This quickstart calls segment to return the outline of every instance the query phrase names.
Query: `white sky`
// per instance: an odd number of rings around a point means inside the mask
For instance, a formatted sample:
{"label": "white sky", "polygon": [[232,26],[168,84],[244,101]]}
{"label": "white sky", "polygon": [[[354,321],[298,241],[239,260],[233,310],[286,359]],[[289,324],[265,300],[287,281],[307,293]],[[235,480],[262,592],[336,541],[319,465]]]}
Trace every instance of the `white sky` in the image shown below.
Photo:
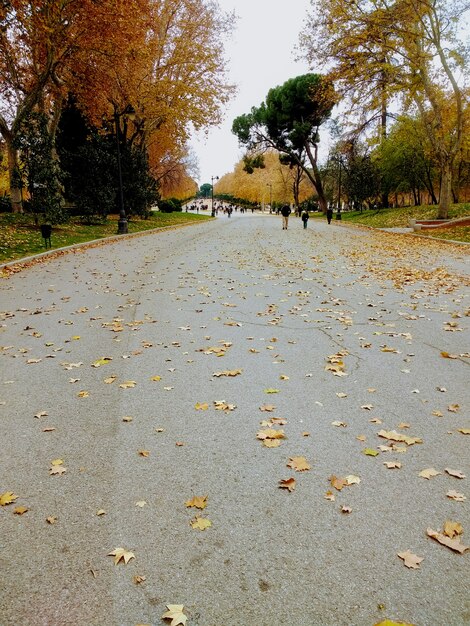
{"label": "white sky", "polygon": [[225,112],[223,125],[211,130],[206,138],[202,133],[190,143],[198,159],[200,175],[198,179],[199,185],[211,182],[211,176],[221,176],[232,171],[243,154],[243,150],[238,147],[238,141],[231,131],[232,121],[239,115],[249,112],[252,106],[259,106],[266,96],[270,88],[283,84],[287,79],[306,73],[310,70],[305,61],[296,61],[294,48],[297,44],[310,4],[309,0],[291,0],[287,2],[279,0],[217,0],[220,7],[227,12],[235,11],[238,18],[232,40],[226,42],[226,50],[229,61],[229,80],[238,86],[238,93],[228,106]]}

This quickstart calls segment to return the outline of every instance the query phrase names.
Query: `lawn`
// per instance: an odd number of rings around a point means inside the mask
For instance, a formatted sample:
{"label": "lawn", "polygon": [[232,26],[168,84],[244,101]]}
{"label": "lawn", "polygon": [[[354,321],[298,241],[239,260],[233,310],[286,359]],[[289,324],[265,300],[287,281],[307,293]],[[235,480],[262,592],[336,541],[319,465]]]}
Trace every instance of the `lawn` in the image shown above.
{"label": "lawn", "polygon": [[[432,205],[427,205],[416,207],[406,207],[358,211],[342,212],[342,221],[380,228],[408,227],[410,218],[420,220],[436,219],[437,213],[437,207]],[[450,239],[458,241],[470,241],[469,227],[457,227],[455,228],[441,229],[429,231],[422,231],[421,234],[431,237]],[[449,212],[449,218],[454,218],[470,216],[470,203],[460,203],[452,206]],[[311,216],[321,219],[326,219],[323,215],[315,213]],[[336,216],[334,213],[333,219],[334,221]]]}
{"label": "lawn", "polygon": [[[22,214],[2,213],[0,217],[0,263],[22,258],[46,251],[39,227],[34,225],[34,221],[31,215]],[[118,216],[108,216],[107,222],[103,224],[86,225],[79,219],[72,219],[67,223],[53,227],[51,241],[53,249],[116,235]],[[208,216],[182,212],[168,213],[154,212],[148,219],[132,218],[129,222],[129,234],[165,226],[169,226],[208,219]]]}

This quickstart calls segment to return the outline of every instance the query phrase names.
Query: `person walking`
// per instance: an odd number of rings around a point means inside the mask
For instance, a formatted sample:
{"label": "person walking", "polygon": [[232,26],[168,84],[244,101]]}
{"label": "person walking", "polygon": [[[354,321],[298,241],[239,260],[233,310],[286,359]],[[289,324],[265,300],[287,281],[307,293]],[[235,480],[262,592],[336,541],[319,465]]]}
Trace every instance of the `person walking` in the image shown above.
{"label": "person walking", "polygon": [[291,210],[289,205],[285,204],[281,209],[282,221],[283,225],[282,229],[287,229],[288,227],[288,223],[289,215],[291,214]]}
{"label": "person walking", "polygon": [[328,207],[326,214],[328,224],[330,224],[332,219],[333,213],[333,209],[330,207]]}
{"label": "person walking", "polygon": [[303,228],[306,229],[307,227],[307,223],[309,218],[309,214],[307,210],[305,209],[303,209],[301,215],[301,219],[303,223]]}

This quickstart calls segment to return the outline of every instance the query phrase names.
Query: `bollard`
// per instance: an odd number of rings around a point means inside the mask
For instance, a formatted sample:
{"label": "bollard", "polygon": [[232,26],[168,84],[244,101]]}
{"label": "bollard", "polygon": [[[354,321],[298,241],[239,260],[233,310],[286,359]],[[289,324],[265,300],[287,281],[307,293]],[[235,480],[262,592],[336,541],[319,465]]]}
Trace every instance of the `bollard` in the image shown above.
{"label": "bollard", "polygon": [[49,224],[43,224],[40,226],[41,232],[41,234],[44,240],[44,244],[46,248],[46,249],[51,247],[51,240],[52,226]]}

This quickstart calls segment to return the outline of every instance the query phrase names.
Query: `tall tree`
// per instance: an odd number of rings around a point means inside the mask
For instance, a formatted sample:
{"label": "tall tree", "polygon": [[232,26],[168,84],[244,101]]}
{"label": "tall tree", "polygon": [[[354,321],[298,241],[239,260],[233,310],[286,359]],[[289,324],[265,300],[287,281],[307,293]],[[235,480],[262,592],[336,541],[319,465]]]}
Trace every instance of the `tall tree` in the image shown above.
{"label": "tall tree", "polygon": [[[463,91],[456,76],[464,76],[466,71],[463,50],[456,37],[462,14],[469,8],[463,0],[356,0],[326,0],[320,4],[313,0],[314,12],[301,41],[307,57],[329,64],[331,78],[337,78],[344,92],[350,91],[354,103],[366,110],[386,92],[400,95],[404,106],[414,105],[421,117],[440,167],[441,179],[439,217],[447,217],[451,198],[452,167],[463,140]],[[372,99],[367,94],[376,94]],[[455,121],[449,126],[450,118]]]}
{"label": "tall tree", "polygon": [[286,81],[282,86],[275,87],[269,91],[265,101],[258,108],[253,107],[250,113],[238,117],[233,121],[232,131],[238,138],[240,143],[246,147],[250,156],[256,158],[270,148],[286,155],[304,171],[317,193],[322,210],[326,212],[327,204],[324,194],[318,160],[319,128],[329,117],[336,100],[336,95],[330,82],[317,74],[306,74]]}

